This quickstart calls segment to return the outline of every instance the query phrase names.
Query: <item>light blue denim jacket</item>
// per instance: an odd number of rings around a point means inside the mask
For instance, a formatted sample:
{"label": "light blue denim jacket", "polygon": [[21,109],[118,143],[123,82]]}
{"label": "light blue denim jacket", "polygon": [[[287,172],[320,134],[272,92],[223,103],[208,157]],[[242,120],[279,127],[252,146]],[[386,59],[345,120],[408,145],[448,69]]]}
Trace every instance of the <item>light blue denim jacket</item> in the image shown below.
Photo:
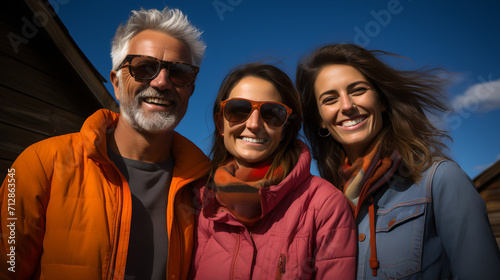
{"label": "light blue denim jacket", "polygon": [[456,163],[449,161],[441,161],[433,164],[423,175],[422,179],[416,184],[410,182],[396,173],[372,194],[375,208],[376,251],[379,264],[377,276],[373,276],[369,263],[370,255],[370,234],[368,202],[362,204],[356,220],[358,227],[358,261],[357,280],[374,279],[463,279],[500,280],[500,253],[489,223],[484,200],[477,192],[471,180]]}

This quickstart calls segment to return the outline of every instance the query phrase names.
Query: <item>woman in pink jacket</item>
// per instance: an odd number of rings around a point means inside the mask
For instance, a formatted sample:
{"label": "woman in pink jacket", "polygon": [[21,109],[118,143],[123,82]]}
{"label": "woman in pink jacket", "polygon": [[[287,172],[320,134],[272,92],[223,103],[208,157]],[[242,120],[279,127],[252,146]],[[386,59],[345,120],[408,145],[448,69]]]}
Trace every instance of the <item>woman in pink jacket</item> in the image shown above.
{"label": "woman in pink jacket", "polygon": [[201,190],[202,210],[198,219],[197,242],[191,275],[196,279],[355,279],[356,247],[355,226],[350,209],[342,193],[327,181],[310,174],[311,157],[307,146],[297,139],[302,120],[302,111],[299,97],[292,82],[286,74],[274,66],[256,63],[251,63],[233,70],[223,81],[214,106],[213,115],[217,130],[214,134],[212,151],[212,172],[207,185]]}

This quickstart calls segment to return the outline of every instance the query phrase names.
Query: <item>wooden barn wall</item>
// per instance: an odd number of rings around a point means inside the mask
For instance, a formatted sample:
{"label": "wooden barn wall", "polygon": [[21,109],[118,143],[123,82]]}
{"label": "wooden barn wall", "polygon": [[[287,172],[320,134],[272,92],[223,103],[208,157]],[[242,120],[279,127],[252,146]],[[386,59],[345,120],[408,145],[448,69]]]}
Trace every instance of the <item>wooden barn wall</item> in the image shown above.
{"label": "wooden barn wall", "polygon": [[[49,137],[78,131],[86,118],[101,107],[88,88],[64,58],[59,49],[55,45],[45,30],[37,25],[31,12],[23,1],[9,1],[8,9],[0,9],[0,76],[0,136],[0,177],[2,181],[13,161],[25,148],[31,144]],[[10,40],[16,36],[20,36],[22,42],[14,45]]]}
{"label": "wooden barn wall", "polygon": [[485,201],[491,226],[496,239],[500,248],[500,162],[498,162],[481,174],[476,178],[474,180],[480,194]]}
{"label": "wooden barn wall", "polygon": [[487,189],[480,194],[485,199],[486,205],[488,211],[488,215],[492,229],[495,235],[498,244],[500,249],[500,180],[498,180]]}

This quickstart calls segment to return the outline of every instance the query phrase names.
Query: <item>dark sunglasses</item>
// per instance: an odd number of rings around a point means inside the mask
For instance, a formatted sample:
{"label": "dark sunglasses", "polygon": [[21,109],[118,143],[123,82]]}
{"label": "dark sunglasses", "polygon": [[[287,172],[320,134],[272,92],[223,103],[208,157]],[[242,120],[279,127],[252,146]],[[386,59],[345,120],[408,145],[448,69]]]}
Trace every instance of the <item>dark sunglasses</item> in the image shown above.
{"label": "dark sunglasses", "polygon": [[[199,72],[199,67],[187,63],[174,61],[175,62],[160,60],[154,57],[142,55],[127,55],[116,71],[124,67],[128,66],[130,75],[136,79],[145,80],[150,80],[156,78],[163,67],[168,71],[168,76],[171,82],[178,86],[190,86],[195,81],[197,73]],[[129,65],[125,65],[128,61]]]}
{"label": "dark sunglasses", "polygon": [[284,125],[292,112],[292,109],[283,104],[278,102],[264,101],[262,102],[249,100],[241,98],[232,98],[221,102],[221,111],[224,117],[228,122],[235,123],[240,123],[246,121],[254,110],[259,110],[260,115],[267,124],[274,127],[280,127]]}

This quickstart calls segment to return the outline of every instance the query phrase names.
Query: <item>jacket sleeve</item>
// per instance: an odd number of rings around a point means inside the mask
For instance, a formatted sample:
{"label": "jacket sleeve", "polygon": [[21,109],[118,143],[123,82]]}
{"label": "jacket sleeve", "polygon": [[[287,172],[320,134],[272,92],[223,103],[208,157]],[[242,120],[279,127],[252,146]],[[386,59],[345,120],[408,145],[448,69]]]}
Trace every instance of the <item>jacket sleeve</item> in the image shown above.
{"label": "jacket sleeve", "polygon": [[9,170],[8,174],[0,188],[0,198],[1,232],[2,236],[0,244],[0,279],[31,279],[39,270],[39,264],[41,255],[45,224],[45,214],[48,201],[48,190],[49,182],[39,158],[34,148],[30,146],[20,155]]}
{"label": "jacket sleeve", "polygon": [[[315,259],[316,279],[355,279],[357,245],[355,224],[351,210],[344,196],[340,191],[337,191],[329,197],[328,197],[318,212],[318,229],[316,237],[316,252]],[[334,186],[329,187],[334,188]]]}
{"label": "jacket sleeve", "polygon": [[490,226],[484,201],[477,191],[469,177],[461,169],[456,163],[447,161],[439,165],[434,176],[432,187],[433,207],[438,235],[450,260],[452,275],[460,279],[500,279],[500,256],[499,249]]}

